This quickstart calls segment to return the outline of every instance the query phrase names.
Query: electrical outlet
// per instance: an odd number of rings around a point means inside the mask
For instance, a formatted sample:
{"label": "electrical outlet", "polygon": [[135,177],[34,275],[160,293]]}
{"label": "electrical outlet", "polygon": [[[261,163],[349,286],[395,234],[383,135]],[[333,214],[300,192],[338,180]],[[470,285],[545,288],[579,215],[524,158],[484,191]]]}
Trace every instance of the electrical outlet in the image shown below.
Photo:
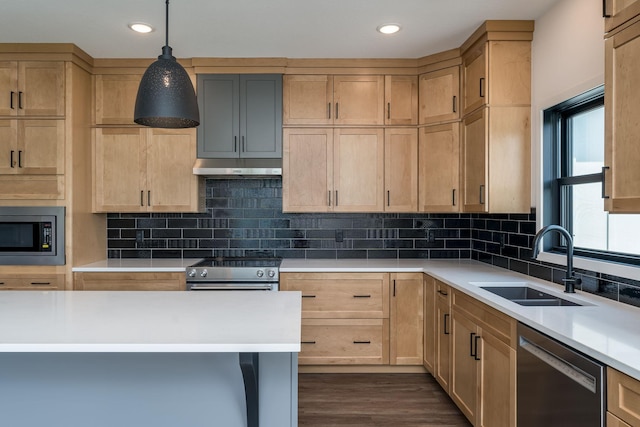
{"label": "electrical outlet", "polygon": [[428,229],[426,235],[428,244],[429,243],[434,243],[435,241],[435,234],[433,231],[433,230]]}
{"label": "electrical outlet", "polygon": [[344,234],[343,230],[336,230],[335,233],[335,241],[339,243],[343,242],[344,240]]}

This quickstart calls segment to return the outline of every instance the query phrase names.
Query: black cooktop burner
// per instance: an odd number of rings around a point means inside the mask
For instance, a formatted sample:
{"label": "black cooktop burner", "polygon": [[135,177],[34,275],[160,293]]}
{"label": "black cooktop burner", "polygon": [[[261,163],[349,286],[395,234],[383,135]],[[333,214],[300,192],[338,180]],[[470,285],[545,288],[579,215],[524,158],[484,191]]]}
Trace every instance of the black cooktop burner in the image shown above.
{"label": "black cooktop burner", "polygon": [[218,257],[214,258],[206,258],[190,267],[249,267],[266,268],[270,267],[275,268],[279,267],[282,260],[281,258],[251,257]]}

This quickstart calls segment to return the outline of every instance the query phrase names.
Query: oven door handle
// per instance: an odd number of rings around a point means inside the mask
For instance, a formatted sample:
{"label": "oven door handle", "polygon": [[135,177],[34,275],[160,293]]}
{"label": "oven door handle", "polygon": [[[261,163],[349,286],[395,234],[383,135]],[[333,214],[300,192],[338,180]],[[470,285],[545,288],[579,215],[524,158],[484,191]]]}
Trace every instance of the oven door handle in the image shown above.
{"label": "oven door handle", "polygon": [[214,284],[192,284],[188,286],[188,290],[198,291],[202,290],[204,291],[227,290],[273,290],[273,284],[262,284],[264,285],[256,284],[239,286],[235,284],[230,284],[226,285],[222,284],[218,285]]}

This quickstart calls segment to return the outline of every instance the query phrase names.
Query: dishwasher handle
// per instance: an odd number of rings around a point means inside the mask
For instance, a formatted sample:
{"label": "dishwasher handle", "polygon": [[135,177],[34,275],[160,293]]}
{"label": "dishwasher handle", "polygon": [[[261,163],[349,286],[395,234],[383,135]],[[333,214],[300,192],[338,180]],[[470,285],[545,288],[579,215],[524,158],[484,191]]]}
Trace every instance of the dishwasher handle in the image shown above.
{"label": "dishwasher handle", "polygon": [[588,390],[593,393],[597,393],[597,379],[593,376],[558,356],[532,342],[521,335],[519,337],[519,347],[553,368]]}

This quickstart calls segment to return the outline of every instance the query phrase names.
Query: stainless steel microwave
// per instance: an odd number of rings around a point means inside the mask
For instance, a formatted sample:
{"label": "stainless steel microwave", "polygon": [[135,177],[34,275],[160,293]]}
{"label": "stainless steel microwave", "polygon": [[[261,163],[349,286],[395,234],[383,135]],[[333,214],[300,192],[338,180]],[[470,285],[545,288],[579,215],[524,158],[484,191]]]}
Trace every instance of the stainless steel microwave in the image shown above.
{"label": "stainless steel microwave", "polygon": [[65,265],[64,243],[65,229],[65,207],[44,207],[30,206],[28,207],[0,207],[0,265]]}

